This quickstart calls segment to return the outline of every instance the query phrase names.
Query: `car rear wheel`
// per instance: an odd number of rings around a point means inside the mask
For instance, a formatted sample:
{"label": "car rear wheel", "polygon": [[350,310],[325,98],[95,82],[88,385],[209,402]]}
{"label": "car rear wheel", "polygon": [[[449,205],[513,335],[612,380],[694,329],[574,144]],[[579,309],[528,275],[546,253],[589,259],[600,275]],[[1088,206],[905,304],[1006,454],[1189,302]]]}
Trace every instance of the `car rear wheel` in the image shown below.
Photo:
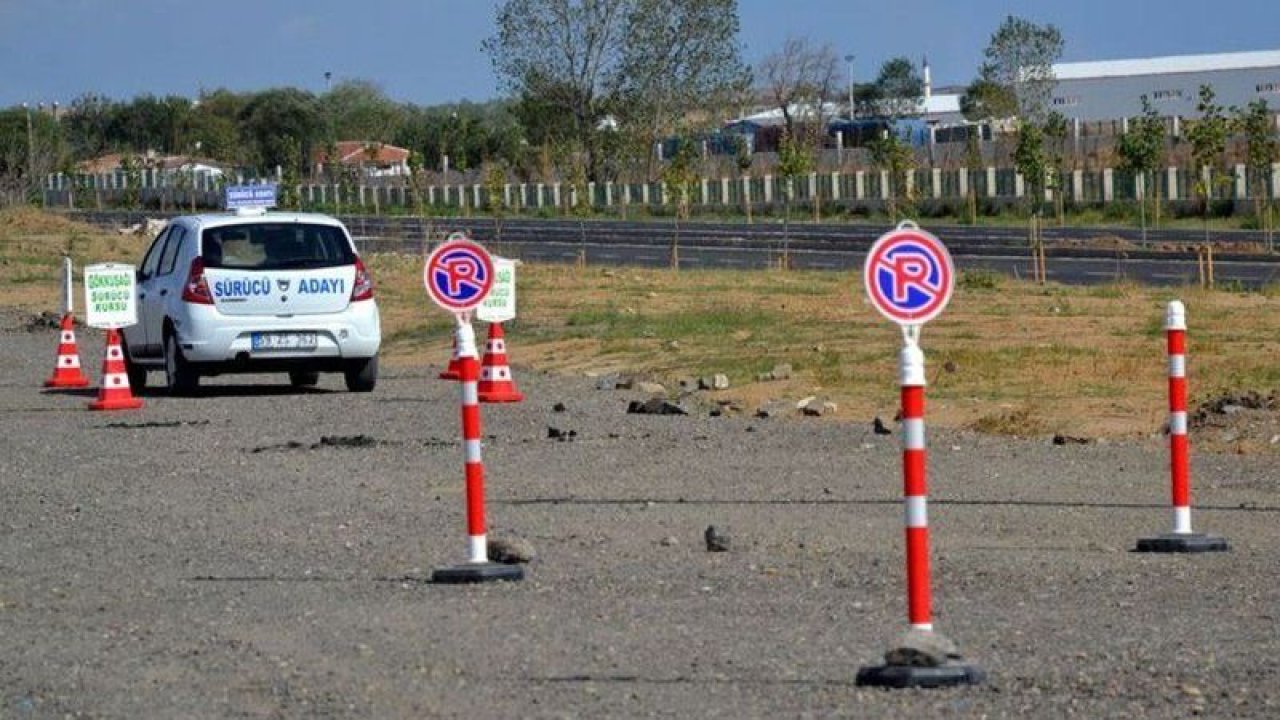
{"label": "car rear wheel", "polygon": [[344,371],[344,378],[347,389],[352,392],[369,392],[373,390],[376,384],[378,371],[378,358],[375,356],[367,359],[355,361]]}
{"label": "car rear wheel", "polygon": [[167,389],[171,395],[179,396],[192,394],[198,386],[199,377],[184,357],[176,339],[176,334],[171,331],[165,337],[165,375]]}
{"label": "car rear wheel", "polygon": [[289,372],[289,377],[291,385],[296,388],[313,387],[319,382],[319,373],[315,371],[301,371],[295,370]]}

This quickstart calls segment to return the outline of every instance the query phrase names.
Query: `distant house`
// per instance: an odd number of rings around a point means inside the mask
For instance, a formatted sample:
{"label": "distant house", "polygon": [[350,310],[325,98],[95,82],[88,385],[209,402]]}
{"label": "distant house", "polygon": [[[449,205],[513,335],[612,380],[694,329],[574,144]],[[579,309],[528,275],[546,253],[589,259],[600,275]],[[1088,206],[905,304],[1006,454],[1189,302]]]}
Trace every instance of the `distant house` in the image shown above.
{"label": "distant house", "polygon": [[[323,174],[326,166],[336,163],[345,168],[357,168],[362,175],[369,177],[395,177],[411,175],[408,163],[410,151],[390,144],[368,141],[338,141],[330,148],[322,147],[315,152],[313,165],[317,175]],[[329,148],[334,152],[331,158],[328,152]]]}
{"label": "distant house", "polygon": [[188,155],[158,155],[153,150],[146,153],[128,155],[120,153],[110,153],[78,163],[77,172],[91,175],[114,174],[123,171],[126,158],[132,158],[136,170],[141,171],[154,171],[160,175],[166,176],[180,173],[201,176],[211,179],[221,177],[224,173],[224,169],[212,160]]}

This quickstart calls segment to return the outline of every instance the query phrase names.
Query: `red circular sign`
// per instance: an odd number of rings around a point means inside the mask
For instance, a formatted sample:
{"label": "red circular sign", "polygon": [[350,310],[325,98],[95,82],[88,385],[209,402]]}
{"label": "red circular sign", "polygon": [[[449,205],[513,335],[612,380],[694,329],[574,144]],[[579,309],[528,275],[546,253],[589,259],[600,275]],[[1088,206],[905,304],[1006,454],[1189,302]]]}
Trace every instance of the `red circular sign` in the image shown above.
{"label": "red circular sign", "polygon": [[453,312],[463,312],[473,309],[483,301],[492,287],[494,276],[493,264],[489,253],[480,245],[471,241],[454,239],[441,244],[428,256],[424,269],[424,284],[431,299],[446,310]]}
{"label": "red circular sign", "polygon": [[901,226],[880,237],[869,251],[864,267],[864,281],[868,296],[875,307],[890,320],[901,325],[922,325],[940,314],[950,300],[954,287],[955,272],[951,257],[945,246],[937,237],[916,227]]}

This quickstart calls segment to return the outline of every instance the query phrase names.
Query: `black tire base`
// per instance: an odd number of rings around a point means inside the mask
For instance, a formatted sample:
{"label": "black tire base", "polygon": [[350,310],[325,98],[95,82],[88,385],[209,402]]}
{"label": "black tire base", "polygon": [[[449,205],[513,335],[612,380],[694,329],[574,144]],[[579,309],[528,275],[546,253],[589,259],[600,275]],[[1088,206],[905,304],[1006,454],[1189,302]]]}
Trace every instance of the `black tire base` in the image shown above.
{"label": "black tire base", "polygon": [[856,686],[864,686],[894,688],[933,688],[983,684],[986,680],[986,673],[976,666],[959,663],[949,663],[944,665],[933,667],[924,667],[901,665],[884,665],[863,667],[858,671],[855,682]]}
{"label": "black tire base", "polygon": [[1188,553],[1225,552],[1230,550],[1229,544],[1224,538],[1196,533],[1190,534],[1169,533],[1153,537],[1139,539],[1135,552],[1173,553]]}
{"label": "black tire base", "polygon": [[488,562],[484,563],[470,563],[434,570],[431,579],[432,583],[447,584],[462,584],[501,581],[521,581],[524,577],[523,568],[517,565],[510,565],[498,563]]}

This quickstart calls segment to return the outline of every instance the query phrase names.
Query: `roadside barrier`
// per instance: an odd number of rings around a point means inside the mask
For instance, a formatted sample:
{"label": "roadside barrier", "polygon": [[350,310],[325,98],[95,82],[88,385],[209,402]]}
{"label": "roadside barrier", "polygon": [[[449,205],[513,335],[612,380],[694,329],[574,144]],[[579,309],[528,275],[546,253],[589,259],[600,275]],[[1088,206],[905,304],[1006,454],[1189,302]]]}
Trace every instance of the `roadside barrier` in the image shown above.
{"label": "roadside barrier", "polygon": [[470,322],[459,320],[455,337],[461,377],[461,419],[465,457],[465,486],[468,544],[468,560],[466,564],[435,570],[431,581],[441,583],[467,583],[500,580],[523,580],[523,571],[519,566],[488,562],[484,491],[484,469],[482,459],[482,432],[478,393],[479,366],[475,336]]}
{"label": "roadside barrier", "polygon": [[913,628],[932,631],[927,510],[926,450],[924,416],[924,360],[922,351],[918,347],[910,346],[902,350],[900,357],[903,468],[908,605],[908,619]]}
{"label": "roadside barrier", "polygon": [[899,373],[901,392],[902,438],[908,614],[910,629],[900,644],[885,654],[885,665],[862,667],[857,674],[855,684],[898,688],[976,685],[985,682],[986,676],[980,668],[959,661],[959,654],[950,640],[934,631],[931,614],[926,468],[927,462],[924,418],[925,404],[924,388],[926,384],[923,352],[914,340],[909,340],[899,354]]}
{"label": "roadside barrier", "polygon": [[77,346],[74,328],[74,319],[71,312],[67,312],[61,317],[59,343],[54,371],[50,378],[45,381],[44,386],[50,388],[78,388],[87,387],[90,383],[89,378],[83,374]]}
{"label": "roadside barrier", "polygon": [[480,377],[478,385],[478,398],[481,403],[504,403],[521,402],[525,396],[516,388],[506,355],[506,345],[502,323],[489,323],[488,336],[485,353],[480,369]]}
{"label": "roadside barrier", "polygon": [[1168,419],[1173,515],[1173,529],[1171,533],[1139,540],[1136,549],[1140,552],[1174,552],[1187,553],[1227,551],[1230,547],[1225,539],[1192,532],[1190,492],[1190,457],[1188,431],[1186,357],[1186,315],[1183,303],[1175,300],[1167,305],[1165,326],[1167,341],[1169,413]]}
{"label": "roadside barrier", "polygon": [[143,401],[133,396],[131,392],[118,330],[112,328],[107,330],[106,339],[106,352],[104,358],[101,384],[97,399],[89,404],[89,410],[114,410],[137,409],[143,407]]}

